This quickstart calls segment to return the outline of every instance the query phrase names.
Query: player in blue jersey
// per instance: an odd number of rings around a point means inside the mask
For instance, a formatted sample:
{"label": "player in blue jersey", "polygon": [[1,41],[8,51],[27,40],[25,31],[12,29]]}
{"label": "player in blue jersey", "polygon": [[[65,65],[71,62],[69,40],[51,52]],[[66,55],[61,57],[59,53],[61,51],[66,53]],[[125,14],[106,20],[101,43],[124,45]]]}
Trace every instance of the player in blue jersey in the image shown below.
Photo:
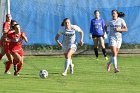
{"label": "player in blue jersey", "polygon": [[94,13],[95,18],[91,20],[90,31],[90,36],[93,40],[94,44],[94,50],[96,57],[97,61],[98,59],[98,42],[100,42],[100,43],[104,57],[105,57],[105,60],[109,60],[108,59],[106,52],[104,41],[104,33],[105,35],[104,26],[105,26],[104,19],[100,17],[100,11],[99,10],[95,10]]}
{"label": "player in blue jersey", "polygon": [[[55,38],[56,41],[58,45],[62,47],[64,52],[65,58],[65,64],[64,73],[61,74],[64,76],[68,75],[67,74],[67,72],[70,65],[70,70],[72,75],[74,70],[73,67],[74,69],[74,64],[72,62],[72,56],[76,51],[77,47],[76,42],[77,44],[76,39],[76,32],[79,32],[80,34],[80,44],[82,47],[83,43],[83,32],[80,27],[79,27],[76,25],[72,25],[69,18],[65,18],[63,21],[61,26],[62,26],[59,30]],[[58,40],[61,35],[63,36],[63,41],[62,43]]]}
{"label": "player in blue jersey", "polygon": [[126,32],[128,31],[125,21],[120,17],[124,17],[125,15],[124,13],[120,12],[119,12],[116,10],[112,10],[112,20],[107,23],[105,27],[105,30],[107,30],[107,27],[110,27],[109,38],[109,44],[111,49],[112,55],[110,59],[110,62],[107,63],[107,71],[110,71],[110,67],[111,63],[113,64],[114,68],[114,73],[120,72],[119,71],[117,65],[117,56],[119,52],[122,42],[122,32]]}

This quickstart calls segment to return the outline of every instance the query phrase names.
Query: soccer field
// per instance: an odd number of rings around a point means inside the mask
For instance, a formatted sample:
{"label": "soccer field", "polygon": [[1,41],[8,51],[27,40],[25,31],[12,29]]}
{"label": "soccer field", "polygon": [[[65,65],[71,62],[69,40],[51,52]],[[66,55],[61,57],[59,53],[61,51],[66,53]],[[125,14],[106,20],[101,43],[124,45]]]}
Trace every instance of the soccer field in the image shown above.
{"label": "soccer field", "polygon": [[[73,57],[73,62],[75,65],[75,71],[73,75],[69,74],[65,77],[60,75],[63,72],[64,58],[62,57],[38,56],[26,56],[24,62],[24,66],[21,72],[19,77],[16,77],[12,75],[14,74],[8,75],[4,75],[3,73],[4,69],[5,68],[1,60],[0,67],[0,93],[140,93],[140,57],[138,56],[119,56],[118,59],[118,64],[120,71],[120,72],[115,74],[113,71],[113,66],[111,66],[111,72],[108,73],[106,70],[106,63],[107,63],[102,56],[100,56],[99,61],[96,61],[94,57],[90,56],[83,56]],[[41,79],[39,76],[39,70],[41,69],[46,69],[49,73],[49,77],[46,79]],[[13,74],[13,68],[12,66],[11,71]]]}

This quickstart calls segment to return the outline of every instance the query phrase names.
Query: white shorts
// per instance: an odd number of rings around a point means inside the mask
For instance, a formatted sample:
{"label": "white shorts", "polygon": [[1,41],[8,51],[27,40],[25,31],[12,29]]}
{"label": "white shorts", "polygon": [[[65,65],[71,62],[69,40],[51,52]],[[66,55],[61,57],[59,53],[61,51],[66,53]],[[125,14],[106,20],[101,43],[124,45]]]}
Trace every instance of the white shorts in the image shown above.
{"label": "white shorts", "polygon": [[71,44],[67,46],[63,46],[63,49],[64,53],[67,53],[68,49],[70,49],[70,48],[74,50],[75,53],[77,49],[77,48],[76,44]]}
{"label": "white shorts", "polygon": [[114,46],[118,48],[120,48],[122,43],[122,38],[118,39],[112,37],[110,38],[109,39],[109,46]]}

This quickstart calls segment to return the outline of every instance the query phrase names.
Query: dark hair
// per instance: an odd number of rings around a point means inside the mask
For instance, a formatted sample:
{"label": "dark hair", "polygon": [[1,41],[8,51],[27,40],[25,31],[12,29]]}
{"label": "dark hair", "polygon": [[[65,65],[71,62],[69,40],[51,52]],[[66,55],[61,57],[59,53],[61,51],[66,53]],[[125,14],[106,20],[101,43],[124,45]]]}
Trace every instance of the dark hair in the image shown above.
{"label": "dark hair", "polygon": [[18,23],[14,20],[11,20],[10,27],[11,25],[11,29],[14,29],[14,22]]}
{"label": "dark hair", "polygon": [[11,24],[12,26],[14,22],[18,23],[14,20],[11,20]]}
{"label": "dark hair", "polygon": [[94,13],[95,16],[96,12],[100,12],[99,13],[101,12],[99,10],[95,10]]}
{"label": "dark hair", "polygon": [[65,21],[69,19],[70,18],[65,18],[61,24],[61,26],[64,26]]}
{"label": "dark hair", "polygon": [[120,17],[124,17],[126,15],[122,12],[119,12],[116,10],[112,10],[112,14],[114,11],[117,12],[119,18]]}
{"label": "dark hair", "polygon": [[6,20],[7,22],[7,17],[10,15],[11,17],[11,14],[7,14],[6,15]]}
{"label": "dark hair", "polygon": [[11,14],[6,14],[6,18],[7,17],[10,15],[11,17]]}
{"label": "dark hair", "polygon": [[15,24],[13,27],[14,30],[16,27],[17,26],[20,24]]}

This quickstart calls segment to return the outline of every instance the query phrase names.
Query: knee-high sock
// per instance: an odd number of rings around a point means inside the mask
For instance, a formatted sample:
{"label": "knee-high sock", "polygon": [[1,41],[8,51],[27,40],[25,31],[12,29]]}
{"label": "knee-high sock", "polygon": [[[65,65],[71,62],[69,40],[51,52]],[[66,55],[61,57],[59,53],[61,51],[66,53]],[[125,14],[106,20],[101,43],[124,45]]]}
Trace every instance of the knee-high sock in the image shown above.
{"label": "knee-high sock", "polygon": [[98,56],[98,48],[94,48],[94,51],[97,58]]}
{"label": "knee-high sock", "polygon": [[115,55],[113,58],[112,56],[112,60],[113,62],[114,68],[117,68],[117,57]]}
{"label": "knee-high sock", "polygon": [[102,52],[105,58],[107,56],[106,51],[105,47],[104,49],[103,47]]}
{"label": "knee-high sock", "polygon": [[65,62],[65,66],[64,73],[67,73],[67,71],[69,67],[71,60],[72,59],[66,59]]}
{"label": "knee-high sock", "polygon": [[70,65],[74,64],[72,63],[72,59],[70,59]]}
{"label": "knee-high sock", "polygon": [[17,62],[14,58],[13,60],[13,64],[15,73],[17,71],[17,67],[18,61]]}
{"label": "knee-high sock", "polygon": [[10,68],[12,64],[12,61],[7,61],[5,64],[5,72],[9,71]]}

